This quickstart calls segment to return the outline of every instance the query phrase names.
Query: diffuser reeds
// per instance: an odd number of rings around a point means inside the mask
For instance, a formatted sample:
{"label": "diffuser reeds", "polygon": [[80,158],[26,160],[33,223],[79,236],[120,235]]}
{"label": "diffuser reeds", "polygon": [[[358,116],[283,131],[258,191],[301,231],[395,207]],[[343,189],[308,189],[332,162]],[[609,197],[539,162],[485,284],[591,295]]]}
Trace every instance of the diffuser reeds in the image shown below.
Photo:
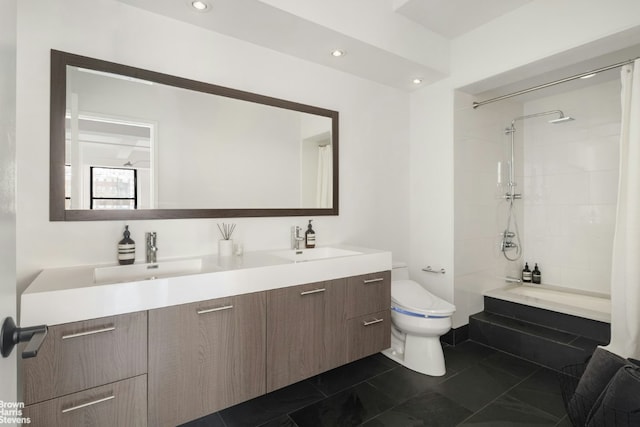
{"label": "diffuser reeds", "polygon": [[222,223],[222,228],[219,223],[217,226],[222,236],[223,240],[230,240],[233,232],[236,226],[236,224],[228,224]]}

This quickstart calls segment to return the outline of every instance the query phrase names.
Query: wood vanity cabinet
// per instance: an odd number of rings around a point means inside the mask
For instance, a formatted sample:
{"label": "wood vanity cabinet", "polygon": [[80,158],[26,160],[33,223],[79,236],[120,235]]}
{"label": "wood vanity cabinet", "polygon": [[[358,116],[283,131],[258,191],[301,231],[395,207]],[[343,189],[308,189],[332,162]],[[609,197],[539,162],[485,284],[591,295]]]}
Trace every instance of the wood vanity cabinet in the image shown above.
{"label": "wood vanity cabinet", "polygon": [[122,425],[136,426],[146,422],[147,330],[147,312],[137,312],[121,315],[51,326],[36,358],[23,359],[23,398],[26,406],[23,413],[25,417],[32,417],[31,425],[48,427],[85,425],[98,426],[115,425],[113,420],[123,420]]}
{"label": "wood vanity cabinet", "polygon": [[265,292],[249,294],[162,308],[149,311],[149,372],[148,376],[149,398],[149,426],[174,426],[209,414],[265,393]]}
{"label": "wood vanity cabinet", "polygon": [[344,364],[347,360],[346,331],[346,278],[272,290],[267,295],[267,392],[272,391]]}
{"label": "wood vanity cabinet", "polygon": [[103,427],[123,426],[132,427],[147,427],[147,375],[139,376],[42,402],[37,404],[26,406],[23,412],[23,417],[31,419],[30,425],[34,426],[57,427],[76,427],[80,426]]}
{"label": "wood vanity cabinet", "polygon": [[388,348],[390,344],[390,271],[375,273],[161,308],[51,327],[36,358],[24,359],[24,416],[31,417],[33,426],[175,426],[210,414]]}
{"label": "wood vanity cabinet", "polygon": [[390,313],[391,301],[390,287],[391,283],[391,271],[382,271],[348,278],[347,289],[348,349],[348,362],[353,361],[381,351],[390,347],[391,325]]}

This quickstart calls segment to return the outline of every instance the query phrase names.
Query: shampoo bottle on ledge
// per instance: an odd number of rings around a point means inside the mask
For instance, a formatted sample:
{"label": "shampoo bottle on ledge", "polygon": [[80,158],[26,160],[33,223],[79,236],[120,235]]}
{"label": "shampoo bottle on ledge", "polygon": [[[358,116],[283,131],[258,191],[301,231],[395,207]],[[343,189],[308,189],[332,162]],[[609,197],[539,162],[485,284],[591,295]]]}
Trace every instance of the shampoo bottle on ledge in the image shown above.
{"label": "shampoo bottle on ledge", "polygon": [[532,283],[537,284],[541,284],[541,271],[540,271],[538,266],[536,262],[534,269],[532,273]]}
{"label": "shampoo bottle on ledge", "polygon": [[530,269],[529,268],[528,263],[525,263],[525,266],[522,272],[522,279],[523,283],[531,283],[532,281],[532,273]]}

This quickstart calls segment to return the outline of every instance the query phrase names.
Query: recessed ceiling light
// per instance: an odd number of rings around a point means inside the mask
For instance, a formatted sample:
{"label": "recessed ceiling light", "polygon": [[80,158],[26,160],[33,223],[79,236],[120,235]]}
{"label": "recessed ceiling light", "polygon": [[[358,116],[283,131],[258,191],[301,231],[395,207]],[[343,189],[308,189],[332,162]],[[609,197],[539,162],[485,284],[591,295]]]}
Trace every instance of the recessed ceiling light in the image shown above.
{"label": "recessed ceiling light", "polygon": [[200,11],[204,11],[208,9],[209,9],[209,4],[203,1],[199,0],[196,0],[191,2],[191,6],[197,10]]}
{"label": "recessed ceiling light", "polygon": [[586,79],[594,77],[597,74],[595,73],[590,73],[592,74],[588,74],[580,77],[582,79]]}
{"label": "recessed ceiling light", "polygon": [[415,78],[412,80],[413,84],[419,85],[418,84],[422,83],[423,80],[420,78]]}
{"label": "recessed ceiling light", "polygon": [[347,53],[343,50],[339,49],[336,49],[331,52],[332,57],[333,56],[336,57],[340,57],[345,55]]}

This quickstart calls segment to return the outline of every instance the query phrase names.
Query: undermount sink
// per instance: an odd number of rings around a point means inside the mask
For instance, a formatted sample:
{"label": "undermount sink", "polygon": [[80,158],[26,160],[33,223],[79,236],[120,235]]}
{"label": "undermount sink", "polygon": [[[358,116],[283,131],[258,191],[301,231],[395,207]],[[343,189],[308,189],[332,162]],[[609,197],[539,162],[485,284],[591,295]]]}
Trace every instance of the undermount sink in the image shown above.
{"label": "undermount sink", "polygon": [[329,247],[318,247],[320,248],[299,249],[295,249],[271,252],[275,256],[295,262],[299,262],[310,261],[358,255],[362,254],[362,252],[344,249]]}
{"label": "undermount sink", "polygon": [[202,269],[202,260],[198,258],[181,260],[163,261],[152,263],[112,266],[106,267],[96,267],[94,270],[94,280],[96,283],[103,282],[121,282],[143,280],[150,280],[158,278],[199,273]]}

